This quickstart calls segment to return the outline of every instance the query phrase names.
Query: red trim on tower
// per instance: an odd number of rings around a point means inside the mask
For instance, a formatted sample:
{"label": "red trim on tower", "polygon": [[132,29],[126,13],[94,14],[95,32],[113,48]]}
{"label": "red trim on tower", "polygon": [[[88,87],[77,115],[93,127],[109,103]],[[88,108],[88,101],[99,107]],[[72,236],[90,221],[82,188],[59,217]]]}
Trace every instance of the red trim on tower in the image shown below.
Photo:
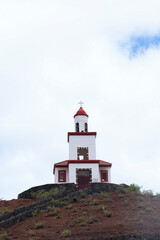
{"label": "red trim on tower", "polygon": [[84,136],[89,135],[87,136],[94,135],[96,136],[97,134],[97,132],[68,132],[68,143],[69,141],[69,136]]}
{"label": "red trim on tower", "polygon": [[75,117],[79,115],[83,115],[88,117],[87,113],[86,113],[82,107],[80,107],[76,114],[73,116]]}

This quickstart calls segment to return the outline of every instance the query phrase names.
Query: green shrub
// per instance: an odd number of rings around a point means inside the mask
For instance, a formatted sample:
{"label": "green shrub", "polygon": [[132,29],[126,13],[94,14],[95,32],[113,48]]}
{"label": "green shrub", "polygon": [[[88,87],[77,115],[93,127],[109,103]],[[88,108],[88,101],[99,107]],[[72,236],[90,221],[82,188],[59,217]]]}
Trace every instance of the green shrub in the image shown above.
{"label": "green shrub", "polygon": [[122,206],[128,206],[129,203],[127,199],[123,200],[122,204],[124,205]]}
{"label": "green shrub", "polygon": [[101,210],[104,211],[105,209],[106,208],[102,205],[101,205],[97,207],[97,211]]}
{"label": "green shrub", "polygon": [[0,239],[3,240],[8,240],[8,236],[6,232],[0,234]]}
{"label": "green shrub", "polygon": [[121,220],[120,220],[116,223],[121,226],[123,225],[123,221]]}
{"label": "green shrub", "polygon": [[61,235],[62,237],[66,237],[71,235],[71,231],[68,229],[67,229],[63,231],[62,230]]}
{"label": "green shrub", "polygon": [[98,205],[99,204],[99,200],[97,199],[93,199],[92,204],[94,205]]}
{"label": "green shrub", "polygon": [[45,189],[41,189],[41,190],[35,192],[31,192],[31,197],[37,200],[47,199],[49,197],[54,197],[58,195],[59,194],[61,194],[67,189],[63,186],[58,187],[60,188],[56,187],[49,190],[51,191],[46,191]]}
{"label": "green shrub", "polygon": [[138,213],[137,211],[137,216],[140,216],[146,213],[143,211],[139,211]]}
{"label": "green shrub", "polygon": [[131,185],[127,188],[127,192],[129,192],[137,194],[141,194],[141,190],[140,192],[141,187],[137,186],[139,185],[133,184],[129,184]]}
{"label": "green shrub", "polygon": [[1,209],[0,214],[3,214],[1,215],[8,213],[10,211],[6,208],[2,208],[4,209]]}
{"label": "green shrub", "polygon": [[111,217],[112,216],[112,212],[107,210],[104,210],[104,216],[107,217]]}
{"label": "green shrub", "polygon": [[87,196],[86,192],[82,191],[84,190],[80,190],[78,191],[80,198],[85,198]]}
{"label": "green shrub", "polygon": [[96,216],[94,215],[89,215],[88,220],[87,218],[87,223],[91,223],[90,224],[94,222],[97,222],[98,220]]}
{"label": "green shrub", "polygon": [[80,223],[84,221],[83,216],[79,216],[77,219],[77,223]]}
{"label": "green shrub", "polygon": [[69,201],[61,201],[57,199],[56,200],[52,200],[52,204],[56,207],[63,207],[71,204],[70,203]]}
{"label": "green shrub", "polygon": [[153,191],[151,190],[144,190],[143,189],[142,194],[146,196],[151,196],[152,198],[153,194]]}
{"label": "green shrub", "polygon": [[32,213],[32,217],[38,216],[37,215],[39,210],[37,209],[35,209]]}
{"label": "green shrub", "polygon": [[34,227],[35,229],[39,229],[44,227],[44,223],[42,222],[38,222],[40,223],[35,223]]}
{"label": "green shrub", "polygon": [[80,222],[79,225],[82,226],[86,225],[86,223],[84,222]]}
{"label": "green shrub", "polygon": [[125,193],[129,193],[130,191],[130,193],[141,194],[140,188],[142,188],[135,184],[131,184],[127,187],[122,186],[124,185],[119,185],[116,191],[117,192],[125,194]]}

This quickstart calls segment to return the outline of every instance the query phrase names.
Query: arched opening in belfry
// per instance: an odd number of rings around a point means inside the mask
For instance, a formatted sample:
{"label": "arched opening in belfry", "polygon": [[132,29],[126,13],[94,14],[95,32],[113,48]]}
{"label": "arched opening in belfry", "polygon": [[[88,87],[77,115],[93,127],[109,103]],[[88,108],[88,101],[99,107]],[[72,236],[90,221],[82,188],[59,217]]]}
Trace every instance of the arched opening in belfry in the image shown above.
{"label": "arched opening in belfry", "polygon": [[89,124],[85,123],[85,132],[88,132],[88,125]]}
{"label": "arched opening in belfry", "polygon": [[79,132],[79,123],[76,123],[76,132]]}

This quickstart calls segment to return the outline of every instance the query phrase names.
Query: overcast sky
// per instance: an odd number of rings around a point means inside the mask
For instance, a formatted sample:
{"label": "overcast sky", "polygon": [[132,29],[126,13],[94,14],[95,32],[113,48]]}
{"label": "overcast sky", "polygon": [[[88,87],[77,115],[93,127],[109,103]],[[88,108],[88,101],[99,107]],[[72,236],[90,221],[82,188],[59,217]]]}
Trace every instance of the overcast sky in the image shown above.
{"label": "overcast sky", "polygon": [[132,0],[46,0],[0,0],[0,7],[0,198],[7,199],[16,198],[19,193],[33,186],[55,182],[52,172],[54,163],[68,159],[69,155],[67,139],[67,131],[74,131],[74,121],[73,116],[79,108],[78,101],[83,100],[85,110],[89,116],[89,131],[97,131],[97,159],[101,159],[112,163],[112,183],[137,184],[145,189],[150,189],[156,192],[160,192],[160,68],[160,1]]}

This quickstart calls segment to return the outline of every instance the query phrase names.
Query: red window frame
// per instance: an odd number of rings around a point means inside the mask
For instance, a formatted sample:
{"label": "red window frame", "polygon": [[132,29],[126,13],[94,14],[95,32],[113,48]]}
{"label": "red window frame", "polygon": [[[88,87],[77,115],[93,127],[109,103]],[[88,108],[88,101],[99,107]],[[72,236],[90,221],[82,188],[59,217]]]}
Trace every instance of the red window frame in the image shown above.
{"label": "red window frame", "polygon": [[[66,170],[59,170],[58,173],[58,182],[62,182],[66,182]],[[64,175],[64,180],[63,181],[60,179],[60,175],[63,171]]]}
{"label": "red window frame", "polygon": [[[101,170],[101,182],[108,182],[108,170]],[[106,180],[103,180],[103,173],[106,173]]]}

